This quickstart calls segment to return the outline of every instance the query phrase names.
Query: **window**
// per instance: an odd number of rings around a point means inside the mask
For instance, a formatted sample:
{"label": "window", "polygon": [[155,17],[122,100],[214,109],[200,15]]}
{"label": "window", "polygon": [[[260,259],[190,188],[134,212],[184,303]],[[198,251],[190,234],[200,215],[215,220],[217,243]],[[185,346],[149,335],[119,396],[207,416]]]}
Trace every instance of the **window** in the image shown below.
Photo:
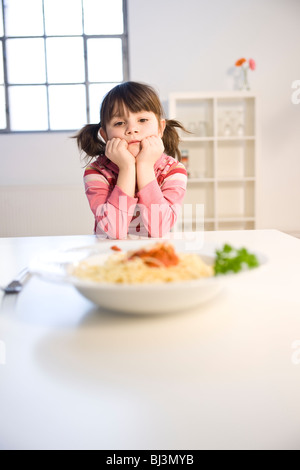
{"label": "window", "polygon": [[0,0],[0,132],[54,131],[79,129],[88,122],[95,123],[99,121],[99,109],[103,96],[118,83],[128,80],[128,62],[126,0]]}

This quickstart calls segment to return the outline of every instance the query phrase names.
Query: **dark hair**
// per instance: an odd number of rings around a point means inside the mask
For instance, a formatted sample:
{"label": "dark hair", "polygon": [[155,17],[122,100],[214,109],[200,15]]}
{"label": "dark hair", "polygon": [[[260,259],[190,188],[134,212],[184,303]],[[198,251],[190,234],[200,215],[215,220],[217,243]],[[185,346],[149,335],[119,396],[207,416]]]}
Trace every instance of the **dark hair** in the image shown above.
{"label": "dark hair", "polygon": [[[101,126],[106,132],[106,125],[116,114],[123,115],[125,108],[134,113],[142,111],[153,112],[159,121],[164,118],[164,111],[156,91],[151,86],[144,84],[130,81],[118,85],[108,92],[104,98],[101,106],[100,115],[100,123],[96,124],[89,124],[85,126],[73,137],[77,139],[77,144],[80,150],[84,151],[89,161],[98,156],[105,153],[106,144],[98,133]],[[166,126],[162,138],[165,150],[168,155],[181,160],[181,153],[179,149],[179,144],[180,140],[177,128],[187,132],[183,125],[179,122],[175,120],[166,120]]]}

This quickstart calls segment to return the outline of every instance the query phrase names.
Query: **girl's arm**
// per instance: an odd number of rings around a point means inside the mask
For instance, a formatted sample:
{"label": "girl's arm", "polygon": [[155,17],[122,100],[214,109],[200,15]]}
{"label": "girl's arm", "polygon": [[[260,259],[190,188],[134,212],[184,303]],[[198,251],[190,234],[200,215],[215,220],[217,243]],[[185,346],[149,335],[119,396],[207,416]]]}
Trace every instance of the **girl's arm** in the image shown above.
{"label": "girl's arm", "polygon": [[[128,229],[130,223],[137,203],[137,199],[125,193],[118,184],[119,178],[115,186],[111,178],[104,176],[92,166],[86,168],[84,176],[85,187],[86,193],[90,206],[95,218],[95,233],[99,236],[104,238],[121,239],[127,237]],[[121,181],[125,174],[120,176]]]}
{"label": "girl's arm", "polygon": [[132,155],[128,150],[128,146],[127,142],[123,139],[117,138],[113,138],[112,140],[108,140],[106,144],[106,155],[111,161],[117,165],[119,169],[119,173],[118,177],[117,184],[122,190],[126,194],[131,197],[134,197],[136,184],[136,178],[135,159]]}
{"label": "girl's arm", "polygon": [[145,186],[156,179],[154,170],[154,166],[156,162],[161,156],[164,150],[163,142],[161,138],[157,136],[151,136],[141,141],[141,150],[136,159],[136,172],[137,186],[139,190],[143,189]]}
{"label": "girl's arm", "polygon": [[104,177],[104,175],[95,170],[85,174],[86,193],[90,204],[91,209],[95,217],[95,231],[98,236],[106,238],[118,239],[127,237],[129,225],[133,215],[137,200],[134,196],[136,183],[136,177],[135,160],[128,150],[128,145],[124,139],[114,138],[106,142],[106,154],[109,159],[119,167],[119,171],[117,181],[115,186]]}
{"label": "girl's arm", "polygon": [[[143,222],[147,229],[150,236],[155,238],[162,237],[171,230],[176,220],[181,209],[186,190],[187,178],[186,168],[180,163],[174,161],[174,163],[164,177],[163,181],[159,184],[155,177],[139,190],[137,195],[141,215]],[[150,172],[146,175],[150,175]]]}
{"label": "girl's arm", "polygon": [[120,169],[119,172],[117,181],[117,185],[124,193],[130,197],[134,197],[136,184],[136,171],[135,164],[134,164],[127,167]]}

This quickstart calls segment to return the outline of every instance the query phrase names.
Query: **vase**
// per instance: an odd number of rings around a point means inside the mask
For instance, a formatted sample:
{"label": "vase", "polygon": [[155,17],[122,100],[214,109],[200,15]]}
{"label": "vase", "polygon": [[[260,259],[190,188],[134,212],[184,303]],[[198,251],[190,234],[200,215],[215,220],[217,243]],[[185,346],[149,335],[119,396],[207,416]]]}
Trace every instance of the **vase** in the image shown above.
{"label": "vase", "polygon": [[248,80],[248,68],[242,67],[241,71],[241,75],[240,90],[250,90],[250,88]]}

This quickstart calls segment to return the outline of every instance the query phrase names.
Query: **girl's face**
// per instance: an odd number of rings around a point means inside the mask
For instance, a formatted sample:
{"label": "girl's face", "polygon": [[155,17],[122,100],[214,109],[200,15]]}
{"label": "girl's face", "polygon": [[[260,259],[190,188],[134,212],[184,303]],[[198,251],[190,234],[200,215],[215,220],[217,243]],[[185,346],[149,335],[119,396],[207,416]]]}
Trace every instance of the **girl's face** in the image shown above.
{"label": "girl's face", "polygon": [[128,149],[135,158],[139,153],[141,149],[141,141],[147,137],[156,136],[162,138],[165,127],[165,121],[163,119],[159,122],[156,116],[153,112],[143,111],[135,113],[128,111],[125,115],[121,116],[115,115],[106,126],[106,131],[102,128],[100,128],[100,133],[102,137],[106,142],[115,138],[125,139],[128,144]]}

